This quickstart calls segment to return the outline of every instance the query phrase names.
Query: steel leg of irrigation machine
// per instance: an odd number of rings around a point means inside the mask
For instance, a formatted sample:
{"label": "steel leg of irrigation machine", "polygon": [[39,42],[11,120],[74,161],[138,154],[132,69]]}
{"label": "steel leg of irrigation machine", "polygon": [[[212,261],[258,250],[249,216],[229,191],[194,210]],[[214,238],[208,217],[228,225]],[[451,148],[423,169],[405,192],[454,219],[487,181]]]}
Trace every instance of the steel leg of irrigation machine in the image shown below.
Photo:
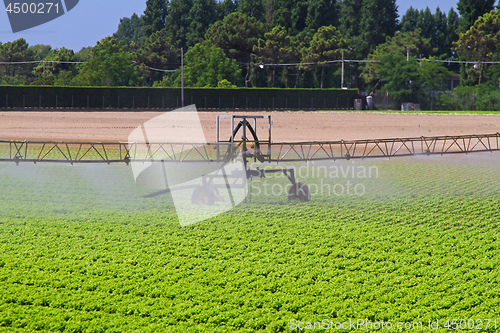
{"label": "steel leg of irrigation machine", "polygon": [[291,186],[288,191],[288,201],[297,201],[306,202],[311,200],[310,192],[308,186],[300,182],[297,182],[295,176],[295,170],[292,168],[288,169],[267,169],[247,170],[247,179],[258,178],[265,178],[266,174],[283,173],[291,183]]}

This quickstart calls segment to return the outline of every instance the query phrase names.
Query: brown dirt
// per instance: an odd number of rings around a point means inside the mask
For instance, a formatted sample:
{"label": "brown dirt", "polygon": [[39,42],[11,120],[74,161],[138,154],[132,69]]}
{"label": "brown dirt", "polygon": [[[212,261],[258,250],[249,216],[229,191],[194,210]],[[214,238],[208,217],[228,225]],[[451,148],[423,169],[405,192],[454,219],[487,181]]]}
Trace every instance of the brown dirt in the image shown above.
{"label": "brown dirt", "polygon": [[[249,112],[248,115],[272,115],[272,142],[321,141],[367,139],[448,135],[479,134],[495,133],[500,131],[500,115],[463,115],[441,114],[408,114],[337,112],[322,113],[318,112],[291,112],[253,113]],[[129,133],[138,126],[163,113],[157,112],[0,112],[0,140],[28,140],[114,142],[127,142]],[[208,142],[215,141],[215,120],[217,114],[233,114],[242,115],[242,113],[220,112],[199,112],[200,117]],[[267,137],[267,129],[261,124],[257,126],[260,138]],[[221,132],[224,137],[229,135],[228,127]]]}

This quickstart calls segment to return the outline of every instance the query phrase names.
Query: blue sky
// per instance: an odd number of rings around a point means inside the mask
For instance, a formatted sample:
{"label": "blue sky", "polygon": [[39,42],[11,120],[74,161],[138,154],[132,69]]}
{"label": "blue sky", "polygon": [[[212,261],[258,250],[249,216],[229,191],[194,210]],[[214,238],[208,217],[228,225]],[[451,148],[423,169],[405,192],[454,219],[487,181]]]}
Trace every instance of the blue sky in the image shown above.
{"label": "blue sky", "polygon": [[[4,43],[21,38],[25,38],[30,45],[41,44],[47,44],[55,48],[66,47],[77,52],[83,47],[95,45],[97,41],[116,32],[121,17],[130,17],[133,13],[142,14],[145,9],[145,0],[126,1],[122,0],[81,0],[74,9],[62,16],[50,22],[23,32],[13,33],[9,24],[7,13],[3,10],[4,6],[0,12],[0,42]],[[419,1],[405,0],[397,0],[400,15],[403,15],[410,6],[419,9],[429,7],[433,13],[438,5],[443,12],[447,13],[452,6],[456,9],[457,0],[444,0],[440,1],[424,0]]]}

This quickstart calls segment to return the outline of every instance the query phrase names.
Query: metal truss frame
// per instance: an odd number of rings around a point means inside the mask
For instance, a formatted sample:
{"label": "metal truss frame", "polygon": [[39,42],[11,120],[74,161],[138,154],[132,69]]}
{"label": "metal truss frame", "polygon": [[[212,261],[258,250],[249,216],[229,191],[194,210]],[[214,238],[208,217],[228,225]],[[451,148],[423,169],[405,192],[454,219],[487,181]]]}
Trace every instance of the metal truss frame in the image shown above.
{"label": "metal truss frame", "polygon": [[277,163],[284,162],[299,162],[344,159],[387,158],[420,155],[469,154],[467,153],[500,151],[500,132],[491,134],[401,138],[343,141],[271,143],[266,141],[257,148],[247,149],[244,141],[238,142],[198,143],[143,143],[133,142],[129,143],[117,142],[113,143],[79,142],[23,141],[0,141],[0,162],[14,162],[18,164],[22,162],[39,163],[43,162],[60,163],[122,163],[155,161],[176,162],[226,162],[230,160],[241,150],[246,158],[256,158],[260,161]]}

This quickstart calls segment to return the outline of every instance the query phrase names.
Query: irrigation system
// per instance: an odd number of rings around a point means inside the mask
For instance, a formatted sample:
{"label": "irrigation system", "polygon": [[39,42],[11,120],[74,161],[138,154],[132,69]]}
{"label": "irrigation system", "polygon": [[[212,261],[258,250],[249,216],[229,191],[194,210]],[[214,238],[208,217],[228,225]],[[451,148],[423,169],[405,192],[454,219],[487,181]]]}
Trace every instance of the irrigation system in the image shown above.
{"label": "irrigation system", "polygon": [[[289,200],[310,201],[310,192],[306,185],[296,181],[293,168],[255,169],[247,162],[258,162],[272,164],[295,162],[381,158],[390,158],[419,155],[434,155],[463,154],[500,151],[500,133],[445,136],[439,136],[358,140],[321,141],[317,142],[271,142],[271,116],[216,116],[216,142],[210,143],[182,142],[62,142],[40,141],[20,141],[4,140],[0,141],[0,162],[21,163],[64,163],[68,164],[99,163],[103,164],[120,163],[146,163],[150,162],[167,163],[213,163],[219,166],[230,162],[240,154],[243,158],[246,179],[263,178],[266,174],[282,172],[290,181]],[[213,204],[211,191],[203,190],[193,197],[193,201],[203,204]],[[226,139],[221,138],[221,121],[230,121],[231,131]],[[204,175],[203,186],[209,188],[213,180],[208,175]],[[170,192],[174,189],[168,189],[150,194],[149,197]],[[260,139],[257,131],[258,127],[267,129]],[[223,175],[230,179],[232,175]],[[226,186],[230,184],[227,178]]]}

